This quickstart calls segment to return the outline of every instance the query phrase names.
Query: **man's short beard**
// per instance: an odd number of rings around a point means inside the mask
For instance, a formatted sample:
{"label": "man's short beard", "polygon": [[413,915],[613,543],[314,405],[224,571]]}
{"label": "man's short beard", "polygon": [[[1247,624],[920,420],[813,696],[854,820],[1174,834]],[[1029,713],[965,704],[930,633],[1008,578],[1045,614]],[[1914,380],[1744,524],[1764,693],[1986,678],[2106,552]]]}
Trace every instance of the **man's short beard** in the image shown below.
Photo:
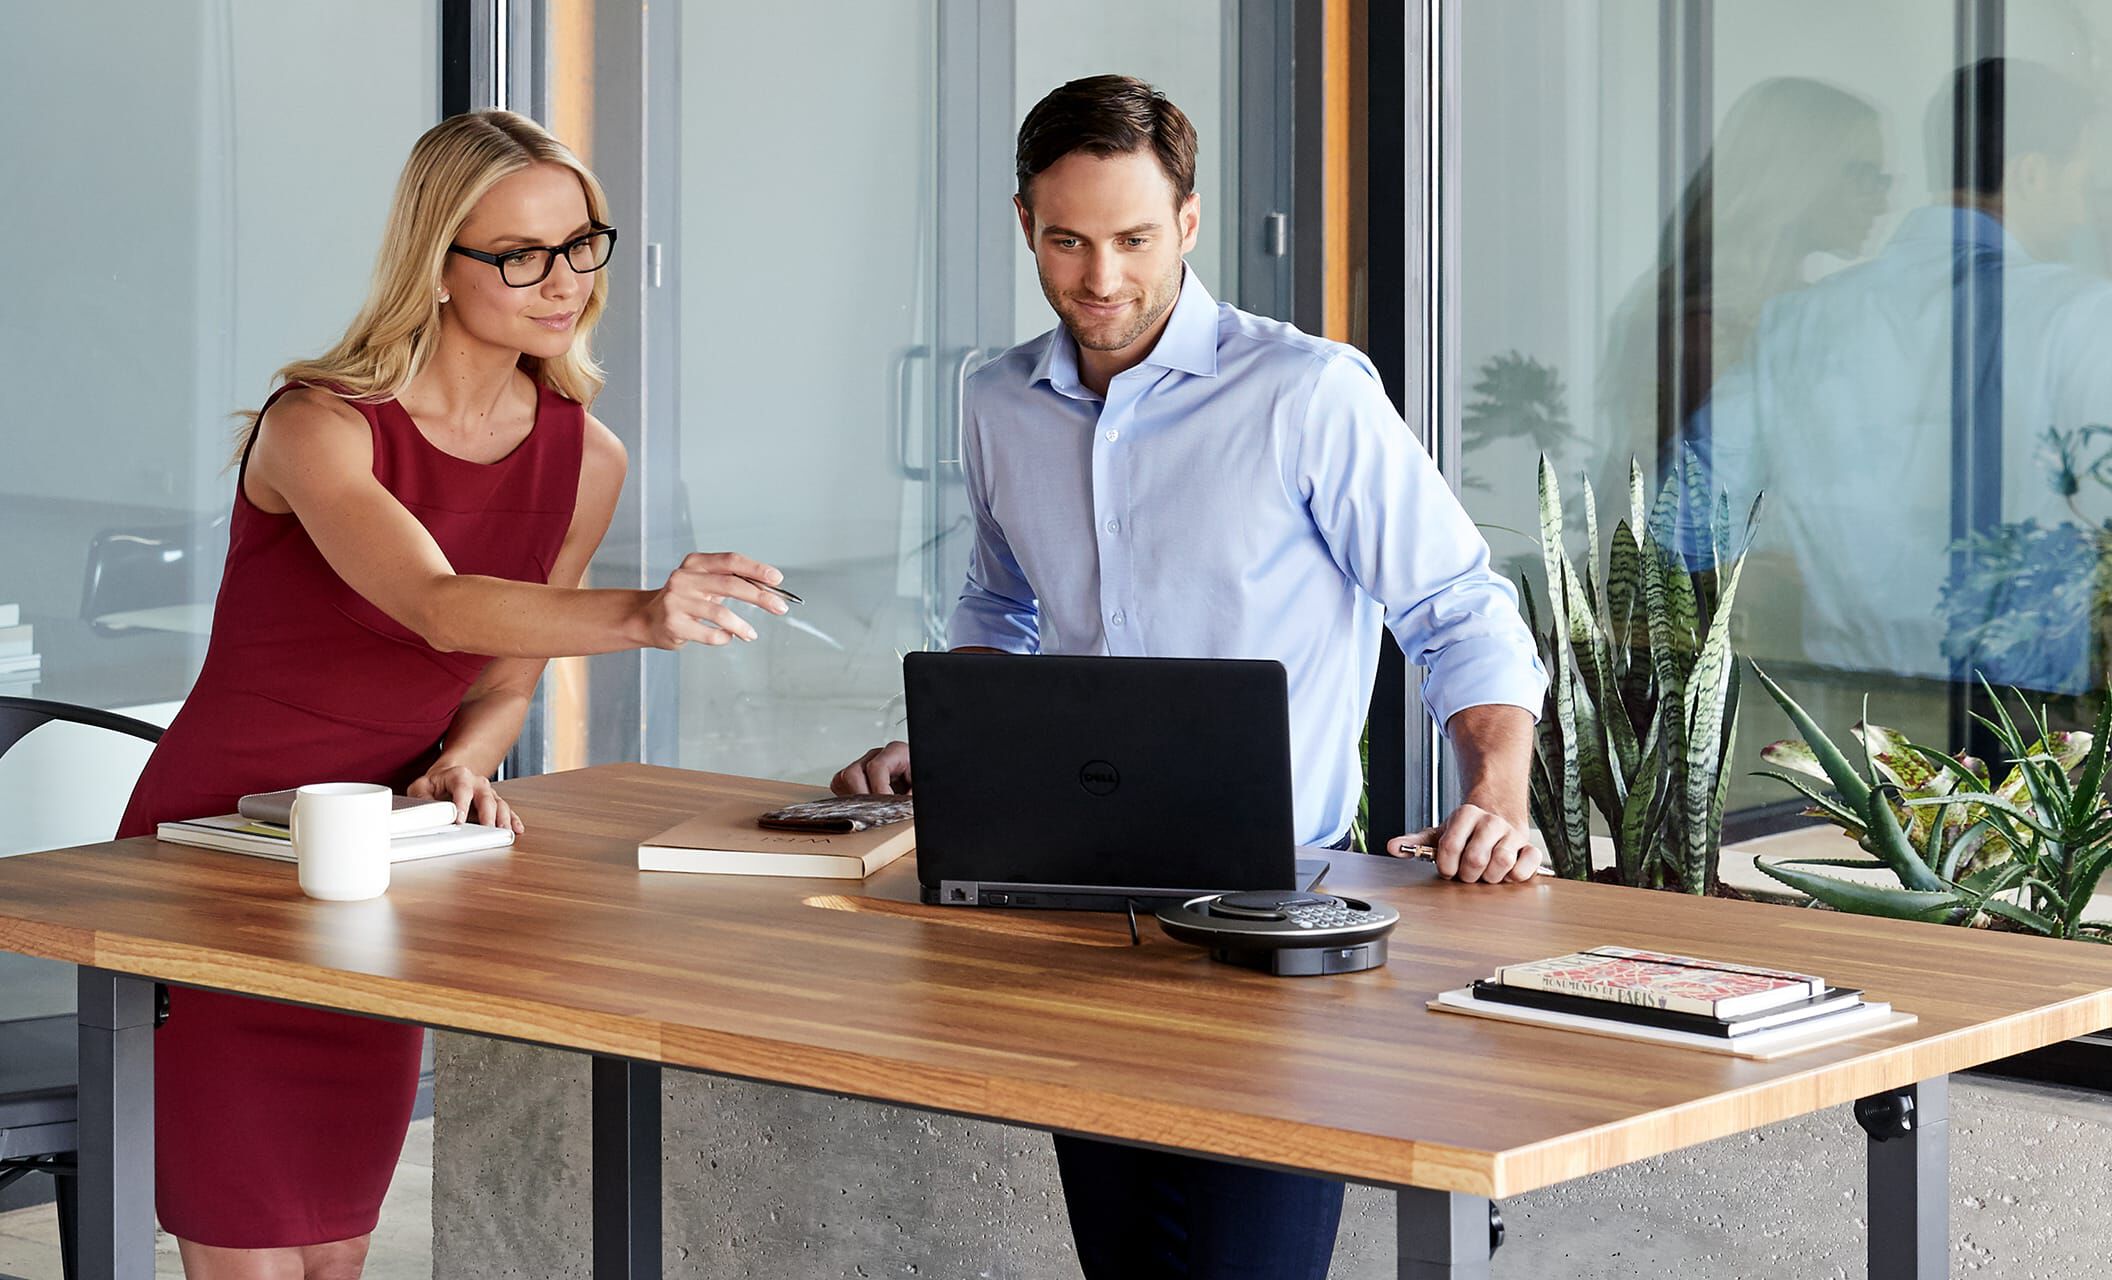
{"label": "man's short beard", "polygon": [[1184,268],[1179,262],[1163,283],[1165,289],[1148,293],[1143,300],[1147,309],[1143,315],[1117,338],[1105,341],[1088,339],[1066,310],[1064,297],[1051,288],[1045,276],[1040,279],[1046,296],[1075,343],[1082,349],[1100,351],[1123,351],[1137,341],[1166,315],[1178,301]]}

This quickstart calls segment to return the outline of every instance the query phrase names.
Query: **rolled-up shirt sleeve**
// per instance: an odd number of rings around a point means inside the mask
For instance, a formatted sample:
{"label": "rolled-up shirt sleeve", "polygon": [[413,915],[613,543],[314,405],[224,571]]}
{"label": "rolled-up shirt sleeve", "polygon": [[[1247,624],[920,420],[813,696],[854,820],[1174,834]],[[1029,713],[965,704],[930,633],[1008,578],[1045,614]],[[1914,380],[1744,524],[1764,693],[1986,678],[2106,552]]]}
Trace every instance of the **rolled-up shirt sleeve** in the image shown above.
{"label": "rolled-up shirt sleeve", "polygon": [[974,533],[964,587],[948,627],[949,648],[984,647],[1015,653],[1039,652],[1039,612],[1035,594],[991,510],[979,424],[970,408],[962,443],[964,482]]}
{"label": "rolled-up shirt sleeve", "polygon": [[1385,623],[1410,661],[1426,668],[1422,695],[1440,727],[1461,709],[1479,705],[1514,705],[1539,716],[1548,680],[1532,636],[1518,611],[1516,589],[1490,568],[1488,546],[1418,440],[1409,432],[1368,363],[1355,353],[1337,351],[1319,368],[1288,479],[1299,488],[1338,568],[1383,607]]}

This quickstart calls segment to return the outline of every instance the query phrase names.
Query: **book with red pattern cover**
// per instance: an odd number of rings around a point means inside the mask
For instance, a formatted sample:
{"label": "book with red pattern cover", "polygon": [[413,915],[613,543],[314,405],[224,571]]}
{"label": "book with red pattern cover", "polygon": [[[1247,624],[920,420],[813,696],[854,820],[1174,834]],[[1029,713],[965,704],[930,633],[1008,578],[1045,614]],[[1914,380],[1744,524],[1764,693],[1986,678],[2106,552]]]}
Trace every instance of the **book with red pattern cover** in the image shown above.
{"label": "book with red pattern cover", "polygon": [[1491,980],[1502,985],[1723,1019],[1734,1018],[1822,996],[1828,989],[1827,981],[1814,975],[1603,945],[1586,951],[1501,968]]}

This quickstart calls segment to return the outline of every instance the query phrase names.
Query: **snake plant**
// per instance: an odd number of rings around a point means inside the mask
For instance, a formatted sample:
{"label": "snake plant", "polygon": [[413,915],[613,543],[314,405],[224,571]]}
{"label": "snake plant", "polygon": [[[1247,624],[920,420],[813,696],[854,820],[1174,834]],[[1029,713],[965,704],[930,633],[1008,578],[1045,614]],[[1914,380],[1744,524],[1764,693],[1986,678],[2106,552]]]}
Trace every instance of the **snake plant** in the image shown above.
{"label": "snake plant", "polygon": [[[2092,895],[2112,863],[2112,804],[2104,794],[2108,744],[2112,742],[2112,697],[2102,703],[2092,733],[2053,732],[2045,711],[2024,708],[2022,725],[1988,686],[1995,717],[1975,716],[1997,738],[2010,767],[1999,784],[1980,761],[1923,747],[1889,732],[1860,731],[1863,765],[1860,769],[1764,671],[1754,668],[1764,687],[1804,736],[1801,742],[1774,745],[1762,757],[1779,768],[1761,772],[1795,788],[1824,816],[1844,829],[1898,881],[1897,886],[1860,884],[1822,869],[1869,868],[1868,858],[1800,858],[1760,862],[1761,871],[1831,907],[1863,914],[1963,924],[1998,918],[2012,928],[2057,938],[2112,941],[2112,924],[2083,919]],[[1804,764],[1806,752],[1832,792],[1813,782]]]}
{"label": "snake plant", "polygon": [[1558,873],[1571,879],[1592,879],[1591,810],[1596,809],[1614,844],[1614,873],[1622,884],[1705,893],[1714,890],[1740,681],[1729,639],[1730,614],[1760,501],[1755,501],[1738,549],[1732,554],[1728,497],[1697,491],[1704,468],[1689,454],[1649,505],[1641,466],[1631,461],[1628,516],[1615,525],[1602,568],[1594,562],[1599,541],[1596,499],[1587,480],[1581,495],[1586,554],[1580,571],[1565,549],[1562,497],[1552,464],[1543,454],[1539,471],[1540,539],[1547,591],[1546,628],[1530,580],[1520,580],[1526,613],[1551,680],[1536,739],[1530,806]]}

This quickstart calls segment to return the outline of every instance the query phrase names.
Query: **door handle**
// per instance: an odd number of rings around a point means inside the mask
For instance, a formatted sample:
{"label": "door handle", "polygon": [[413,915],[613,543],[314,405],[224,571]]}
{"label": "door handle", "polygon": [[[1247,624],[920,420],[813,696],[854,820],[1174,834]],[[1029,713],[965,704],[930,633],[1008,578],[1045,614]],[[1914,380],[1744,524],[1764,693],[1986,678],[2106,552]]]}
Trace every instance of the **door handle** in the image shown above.
{"label": "door handle", "polygon": [[990,353],[988,348],[978,346],[964,349],[953,366],[953,392],[954,427],[951,456],[939,456],[934,461],[935,466],[958,472],[962,464],[963,435],[965,428],[965,384],[969,376],[985,362]]}
{"label": "door handle", "polygon": [[913,410],[909,402],[909,367],[913,361],[930,357],[931,349],[925,345],[917,345],[905,349],[891,364],[890,378],[893,448],[896,468],[903,478],[913,481],[922,481],[929,478],[931,467],[911,465],[909,455],[909,437]]}

